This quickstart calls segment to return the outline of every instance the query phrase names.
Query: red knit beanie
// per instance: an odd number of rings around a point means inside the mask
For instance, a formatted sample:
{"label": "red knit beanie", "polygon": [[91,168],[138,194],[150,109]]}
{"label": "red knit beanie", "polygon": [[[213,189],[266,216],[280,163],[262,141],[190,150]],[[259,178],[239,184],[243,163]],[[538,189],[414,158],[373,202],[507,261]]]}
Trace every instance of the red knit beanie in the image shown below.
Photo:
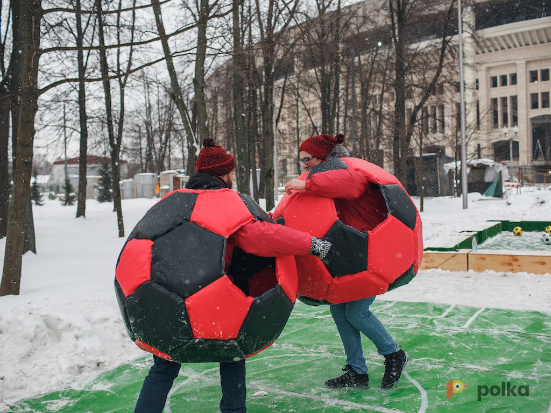
{"label": "red knit beanie", "polygon": [[198,172],[211,174],[217,176],[222,176],[231,172],[235,167],[235,162],[233,156],[219,145],[215,145],[213,138],[206,137],[203,142],[203,147],[199,154],[196,163],[196,171]]}
{"label": "red knit beanie", "polygon": [[319,159],[324,160],[328,155],[331,151],[335,145],[340,144],[344,141],[344,134],[339,134],[335,137],[326,134],[322,134],[324,135],[313,136],[304,141],[299,147],[299,151],[304,151],[310,153]]}

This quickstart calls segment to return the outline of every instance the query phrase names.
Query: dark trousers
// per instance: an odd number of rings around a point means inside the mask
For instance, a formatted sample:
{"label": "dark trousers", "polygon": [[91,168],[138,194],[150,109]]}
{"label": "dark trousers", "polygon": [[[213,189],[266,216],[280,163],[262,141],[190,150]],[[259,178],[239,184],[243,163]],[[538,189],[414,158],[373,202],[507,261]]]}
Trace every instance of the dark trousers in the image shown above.
{"label": "dark trousers", "polygon": [[[168,394],[172,387],[174,379],[178,376],[181,365],[180,363],[168,361],[153,355],[154,363],[144,381],[135,409],[135,413],[161,413],[165,405]],[[240,361],[225,363],[220,363],[220,372],[222,392],[222,398],[220,404],[220,409],[222,413],[246,413],[245,403],[246,397],[245,374],[245,359]]]}

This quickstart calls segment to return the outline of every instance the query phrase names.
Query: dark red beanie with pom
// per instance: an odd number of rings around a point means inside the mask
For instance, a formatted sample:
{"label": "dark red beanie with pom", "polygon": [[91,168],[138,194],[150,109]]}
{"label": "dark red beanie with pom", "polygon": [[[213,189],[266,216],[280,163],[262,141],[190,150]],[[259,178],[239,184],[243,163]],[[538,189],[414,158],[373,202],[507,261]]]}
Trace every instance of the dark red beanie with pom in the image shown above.
{"label": "dark red beanie with pom", "polygon": [[235,162],[233,156],[219,145],[215,145],[213,138],[206,137],[203,142],[203,147],[199,154],[196,163],[196,171],[198,172],[211,174],[217,176],[222,176],[232,172],[235,167]]}
{"label": "dark red beanie with pom", "polygon": [[299,147],[299,151],[304,151],[310,153],[319,159],[324,160],[328,155],[331,151],[335,145],[343,143],[344,139],[344,135],[339,134],[335,137],[326,134],[322,134],[324,135],[313,136],[304,141]]}

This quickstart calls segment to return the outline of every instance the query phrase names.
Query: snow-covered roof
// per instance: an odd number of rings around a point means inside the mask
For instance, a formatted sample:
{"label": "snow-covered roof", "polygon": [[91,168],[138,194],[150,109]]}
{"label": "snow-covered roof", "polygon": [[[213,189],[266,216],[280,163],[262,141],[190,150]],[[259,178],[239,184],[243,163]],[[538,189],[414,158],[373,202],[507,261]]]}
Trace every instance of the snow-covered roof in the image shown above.
{"label": "snow-covered roof", "polygon": [[[470,169],[470,167],[474,167],[474,168],[483,166],[490,167],[494,167],[498,173],[503,167],[501,164],[489,159],[481,158],[482,159],[467,160],[467,165]],[[456,162],[452,162],[444,164],[443,167],[446,173],[456,168],[457,167],[458,172],[461,168],[461,160]]]}

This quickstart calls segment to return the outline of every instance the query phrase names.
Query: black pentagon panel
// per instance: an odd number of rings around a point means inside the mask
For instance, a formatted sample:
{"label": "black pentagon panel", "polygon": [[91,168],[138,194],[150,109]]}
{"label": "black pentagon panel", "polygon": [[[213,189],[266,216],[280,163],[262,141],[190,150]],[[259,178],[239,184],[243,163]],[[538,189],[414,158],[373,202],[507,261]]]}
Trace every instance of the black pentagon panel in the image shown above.
{"label": "black pentagon panel", "polygon": [[332,170],[347,169],[348,165],[345,162],[338,158],[331,158],[311,168],[307,177],[307,179],[310,179],[312,175],[316,173],[329,171]]}
{"label": "black pentagon panel", "polygon": [[346,275],[358,273],[367,270],[368,233],[359,231],[353,227],[345,225],[338,219],[329,230],[324,237],[328,238],[335,247],[335,252],[328,265],[326,266],[333,277],[338,277]]}
{"label": "black pentagon panel", "polygon": [[155,240],[173,229],[184,222],[189,222],[198,194],[192,193],[176,192],[165,198],[152,207],[139,222],[133,230],[129,237],[129,240],[134,238]]}
{"label": "black pentagon panel", "polygon": [[417,214],[416,208],[413,202],[406,192],[397,184],[392,184],[390,185],[381,185],[380,189],[385,199],[388,212],[399,220],[411,229],[415,229]]}
{"label": "black pentagon panel", "polygon": [[311,306],[328,305],[332,304],[325,300],[318,300],[303,296],[299,296],[300,301],[301,301],[306,304]]}
{"label": "black pentagon panel", "polygon": [[239,193],[239,195],[249,211],[253,216],[256,220],[268,222],[273,223],[273,220],[250,196],[245,194]]}
{"label": "black pentagon panel", "polygon": [[285,225],[285,221],[283,216],[281,216],[274,220],[275,222],[276,223],[280,225]]}
{"label": "black pentagon panel", "polygon": [[407,284],[415,277],[414,266],[412,265],[405,273],[398,277],[395,281],[390,284],[387,291],[390,291],[399,287]]}
{"label": "black pentagon panel", "polygon": [[117,282],[116,277],[114,283],[116,295],[117,300],[123,319],[124,324],[128,334],[133,342],[135,341],[135,337],[132,331],[125,304],[126,299],[118,281]]}
{"label": "black pentagon panel", "polygon": [[270,264],[275,268],[275,258],[271,257],[262,257],[247,253],[236,247],[233,251],[231,264],[228,270],[228,274],[232,276],[234,284],[239,288],[247,295],[249,295],[249,280],[258,272]]}
{"label": "black pentagon panel", "polygon": [[293,308],[294,304],[286,295],[280,285],[276,286],[255,298],[244,321],[237,338],[238,343],[243,347],[247,354],[255,353],[265,347],[276,339],[280,334],[285,326]]}
{"label": "black pentagon panel", "polygon": [[173,351],[170,355],[173,360],[182,363],[225,362],[237,361],[243,359],[247,355],[235,340],[193,339],[186,345]]}
{"label": "black pentagon panel", "polygon": [[143,284],[132,294],[126,300],[126,308],[131,326],[136,338],[156,348],[162,352],[169,354],[176,348],[180,347],[193,338],[193,333],[187,313],[184,300],[180,297],[154,282],[148,281]]}
{"label": "black pentagon panel", "polygon": [[188,297],[220,278],[224,275],[224,257],[226,249],[226,238],[203,228],[192,222],[184,222],[176,228],[158,239],[154,242],[152,251],[151,280],[184,298]]}

